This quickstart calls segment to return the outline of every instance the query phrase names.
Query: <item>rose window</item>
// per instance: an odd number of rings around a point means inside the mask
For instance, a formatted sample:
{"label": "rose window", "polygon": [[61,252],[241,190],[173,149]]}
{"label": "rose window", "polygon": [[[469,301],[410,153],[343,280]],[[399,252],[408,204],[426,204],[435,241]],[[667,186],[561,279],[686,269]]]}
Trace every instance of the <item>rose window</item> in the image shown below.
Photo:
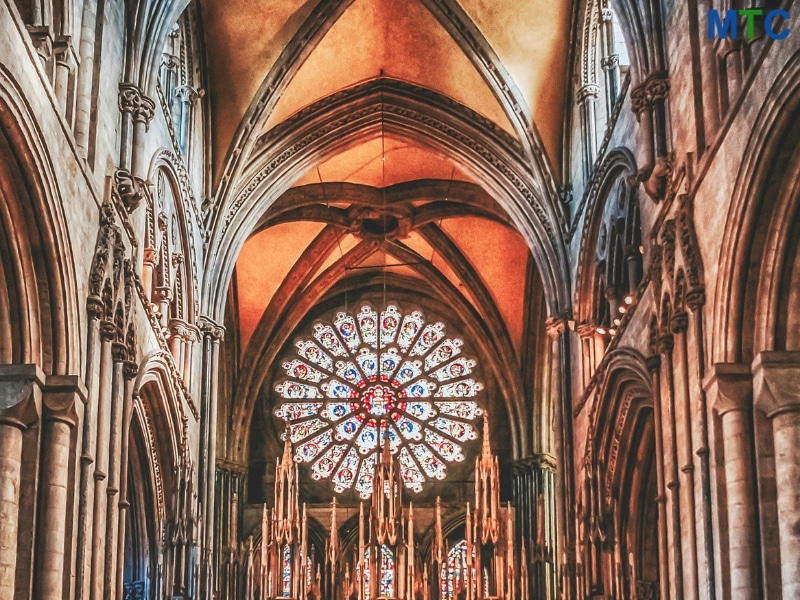
{"label": "rose window", "polygon": [[275,413],[287,423],[286,433],[294,446],[296,462],[310,464],[313,479],[331,479],[337,494],[353,488],[364,499],[371,495],[375,464],[387,439],[391,454],[397,455],[402,479],[407,488],[419,492],[427,479],[445,479],[447,463],[464,461],[462,443],[478,438],[473,422],[483,411],[473,399],[484,387],[471,376],[477,361],[462,355],[463,339],[446,336],[444,323],[427,324],[420,310],[402,314],[397,306],[390,305],[378,315],[374,308],[364,304],[355,317],[345,312],[337,313],[332,323],[315,323],[312,339],[299,339],[295,345],[297,355],[281,363],[287,376],[274,389],[284,401]]}

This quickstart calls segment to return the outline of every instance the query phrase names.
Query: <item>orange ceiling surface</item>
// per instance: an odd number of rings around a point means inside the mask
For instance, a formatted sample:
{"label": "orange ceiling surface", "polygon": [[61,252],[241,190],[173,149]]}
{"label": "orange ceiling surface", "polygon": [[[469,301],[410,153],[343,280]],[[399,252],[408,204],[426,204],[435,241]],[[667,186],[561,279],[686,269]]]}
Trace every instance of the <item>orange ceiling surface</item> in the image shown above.
{"label": "orange ceiling surface", "polygon": [[[268,131],[313,102],[368,80],[387,76],[435,91],[472,109],[515,138],[520,130],[471,57],[421,0],[355,0],[333,21],[279,94],[253,135]],[[515,351],[522,355],[529,249],[495,201],[482,212],[471,209],[467,201],[445,217],[419,226],[414,220],[431,203],[461,202],[444,194],[440,198],[404,201],[399,209],[410,216],[410,230],[379,243],[357,261],[357,266],[381,272],[412,254],[433,270],[483,317],[498,315]],[[317,8],[318,2],[253,0],[201,1],[209,72],[208,84],[212,111],[213,160],[217,177],[222,171],[236,133],[249,109],[261,100],[257,95],[264,79],[280,62],[281,52]],[[516,97],[531,121],[521,127],[537,129],[552,164],[557,164],[561,146],[570,2],[462,0],[459,5],[496,57],[498,67],[511,79]],[[267,208],[261,228],[246,241],[236,266],[236,288],[241,349],[245,353],[258,324],[293,268],[316,239],[335,230],[335,244],[328,244],[304,278],[308,286],[366,241],[351,227],[342,224],[355,208],[348,198],[337,197],[315,213],[339,215],[339,222],[316,218],[271,224]],[[376,132],[301,174],[294,187],[334,183],[367,185],[379,198],[383,190],[423,180],[442,183],[439,190],[459,181],[478,187],[481,183],[460,164],[416,140]],[[394,274],[424,279],[421,269],[391,267]]]}

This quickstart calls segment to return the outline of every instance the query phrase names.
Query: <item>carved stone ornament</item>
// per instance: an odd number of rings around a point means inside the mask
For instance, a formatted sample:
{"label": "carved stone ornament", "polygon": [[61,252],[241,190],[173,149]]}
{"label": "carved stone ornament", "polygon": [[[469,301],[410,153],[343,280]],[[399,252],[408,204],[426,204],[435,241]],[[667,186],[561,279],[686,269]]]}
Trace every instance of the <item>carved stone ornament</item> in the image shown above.
{"label": "carved stone ornament", "polygon": [[151,99],[143,95],[142,94],[140,103],[133,111],[133,117],[135,122],[144,123],[147,129],[155,113],[155,102]]}
{"label": "carved stone ornament", "polygon": [[639,171],[639,180],[643,182],[643,187],[646,192],[653,200],[657,202],[665,198],[668,190],[668,183],[673,172],[673,160],[672,156],[657,156],[654,164],[651,169],[646,167]]}
{"label": "carved stone ornament", "polygon": [[142,101],[142,94],[140,89],[133,84],[121,83],[119,87],[118,102],[118,106],[121,112],[130,114],[134,114],[141,105]]}
{"label": "carved stone ornament", "polygon": [[120,201],[128,213],[133,212],[140,204],[144,196],[144,182],[134,176],[128,171],[124,169],[117,169],[114,174],[114,182],[113,193]]}

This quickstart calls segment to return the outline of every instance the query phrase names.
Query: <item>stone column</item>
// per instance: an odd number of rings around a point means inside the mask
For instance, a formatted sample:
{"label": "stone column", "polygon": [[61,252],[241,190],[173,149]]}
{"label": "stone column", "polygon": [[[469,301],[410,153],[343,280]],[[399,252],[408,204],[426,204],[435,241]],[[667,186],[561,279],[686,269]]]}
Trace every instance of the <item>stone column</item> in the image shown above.
{"label": "stone column", "polygon": [[117,333],[117,329],[113,322],[103,320],[100,325],[101,346],[100,353],[96,446],[95,453],[94,487],[92,544],[90,570],[91,568],[89,596],[91,600],[101,600],[104,596],[104,567],[106,543],[107,497],[110,434],[113,369],[112,341]]}
{"label": "stone column", "polygon": [[743,600],[760,598],[758,568],[758,551],[755,508],[754,503],[754,469],[751,414],[752,406],[752,378],[748,366],[739,364],[717,364],[712,367],[711,377],[705,388],[713,399],[713,409],[721,418],[725,469],[725,488],[727,500],[731,597]]}
{"label": "stone column", "polygon": [[656,462],[658,522],[659,591],[661,600],[670,600],[667,519],[665,490],[663,430],[660,386],[660,371],[661,357],[656,353],[647,358],[646,364],[651,376],[651,382],[653,393],[653,402]]}
{"label": "stone column", "polygon": [[92,94],[94,82],[94,55],[96,32],[97,2],[83,2],[79,48],[79,61],[77,81],[75,120],[75,137],[78,150],[81,156],[86,158],[88,154],[89,142],[89,135],[92,117]]}
{"label": "stone column", "polygon": [[205,316],[200,318],[200,329],[203,335],[203,371],[201,385],[201,462],[199,470],[201,481],[199,492],[203,509],[202,517],[203,523],[201,529],[205,538],[201,542],[203,556],[201,564],[201,588],[207,599],[213,598],[215,590],[213,555],[214,543],[214,509],[216,470],[217,413],[219,357],[219,346],[224,334],[224,329]]}
{"label": "stone column", "polygon": [[526,554],[529,588],[521,591],[523,598],[554,599],[558,590],[557,567],[557,555],[556,496],[555,491],[557,467],[554,457],[547,455],[539,455],[516,461],[513,465],[513,488],[516,523],[516,539],[515,548],[518,552],[524,542]]}
{"label": "stone column", "polygon": [[601,62],[605,74],[607,101],[607,113],[609,119],[618,98],[620,87],[619,64],[619,56],[616,52],[616,46],[613,25],[613,11],[609,8],[604,8],[601,13],[602,21],[603,47],[603,55]]}
{"label": "stone column", "polygon": [[760,352],[753,364],[755,404],[758,409],[764,412],[772,422],[774,443],[780,549],[781,574],[783,598],[800,598],[800,351],[780,352]]}
{"label": "stone column", "polygon": [[49,376],[43,400],[44,408],[44,419],[43,467],[41,473],[42,511],[39,541],[39,564],[34,582],[38,597],[58,599],[63,598],[63,590],[66,546],[66,522],[68,507],[72,437],[77,423],[76,404],[85,400],[86,392],[81,381],[76,376]]}
{"label": "stone column", "polygon": [[74,114],[74,74],[77,64],[75,53],[70,36],[62,36],[57,37],[54,43],[55,70],[54,85],[56,96],[65,118],[69,125],[72,126]]}
{"label": "stone column", "polygon": [[128,352],[124,344],[115,341],[112,345],[112,355],[114,360],[109,424],[108,469],[108,483],[106,488],[107,508],[107,519],[105,523],[106,540],[105,545],[104,578],[105,598],[116,598],[116,586],[117,580],[115,570],[117,564],[116,555],[118,549],[119,517],[119,492],[121,487],[120,474],[122,469],[123,419],[126,386],[125,369],[128,359]]}
{"label": "stone column", "polygon": [[562,463],[555,473],[556,521],[556,579],[564,599],[574,600],[577,594],[576,575],[576,514],[574,502],[569,499],[575,499],[573,457],[571,443],[573,438],[572,425],[571,378],[569,340],[565,317],[548,319],[546,323],[546,331],[551,340],[551,355],[553,388],[551,397],[554,404],[554,451]]}
{"label": "stone column", "polygon": [[682,443],[677,444],[679,465],[683,480],[680,489],[680,498],[684,516],[681,522],[682,528],[681,535],[685,540],[683,560],[686,592],[685,597],[689,599],[697,599],[699,586],[697,549],[697,527],[695,511],[695,493],[692,427],[692,414],[689,386],[688,348],[686,336],[688,327],[688,313],[677,311],[671,320],[671,328],[676,342],[674,352],[676,356],[675,372],[672,376],[676,379],[678,384],[675,389],[675,410],[681,414],[680,432],[684,435]]}
{"label": "stone column", "polygon": [[[667,388],[666,409],[668,416],[668,424],[671,439],[668,450],[664,447],[664,456],[669,455],[670,470],[665,469],[665,488],[670,490],[671,524],[673,547],[674,588],[676,600],[684,600],[684,580],[680,499],[679,491],[680,485],[678,471],[678,457],[677,450],[675,404],[673,373],[673,359],[674,339],[672,334],[663,330],[657,341],[658,350],[663,356],[666,363],[664,371]],[[663,326],[669,326],[665,322]]]}
{"label": "stone column", "polygon": [[23,432],[38,421],[41,407],[41,387],[44,381],[44,375],[36,365],[2,365],[0,369],[0,598],[14,598],[18,536],[19,506],[23,437]]}
{"label": "stone column", "polygon": [[[100,325],[103,312],[103,302],[98,298],[90,297],[87,303],[88,325],[86,364],[87,397],[83,415],[81,453],[80,492],[77,529],[77,565],[88,565],[91,559],[90,546],[93,535],[93,508],[92,466],[94,462],[96,427],[94,416],[99,395],[99,373],[101,348]],[[76,575],[76,600],[87,600],[90,586],[90,569],[79,568]]]}
{"label": "stone column", "polygon": [[133,389],[133,382],[138,373],[138,367],[133,361],[126,361],[123,367],[123,373],[125,382],[124,399],[122,414],[122,436],[120,482],[118,521],[118,530],[116,576],[115,582],[116,590],[123,590],[125,548],[126,532],[125,524],[127,511],[130,505],[127,499],[127,492],[129,456],[130,428],[134,404]]}
{"label": "stone column", "polygon": [[596,113],[596,108],[595,104],[599,93],[599,87],[593,83],[589,83],[580,88],[577,93],[577,100],[579,107],[581,128],[583,143],[582,145],[583,149],[584,174],[586,181],[590,177],[596,156],[597,148]]}

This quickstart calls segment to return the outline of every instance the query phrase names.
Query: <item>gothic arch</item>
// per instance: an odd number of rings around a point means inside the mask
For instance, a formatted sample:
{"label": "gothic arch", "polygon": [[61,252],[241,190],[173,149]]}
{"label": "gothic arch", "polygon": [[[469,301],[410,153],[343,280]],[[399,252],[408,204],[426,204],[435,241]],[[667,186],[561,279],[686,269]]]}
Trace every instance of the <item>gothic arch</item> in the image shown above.
{"label": "gothic arch", "polygon": [[0,332],[0,362],[31,363],[39,365],[46,373],[59,374],[74,373],[81,360],[75,350],[80,347],[80,322],[72,257],[60,195],[40,132],[17,87],[4,70],[0,68],[0,238],[2,246],[0,253]]}
{"label": "gothic arch", "polygon": [[173,477],[171,469],[178,464],[187,440],[185,434],[185,422],[187,418],[181,404],[183,396],[174,389],[178,384],[172,376],[169,365],[170,361],[165,352],[159,351],[142,360],[134,387],[134,393],[138,394],[139,400],[136,404],[136,412],[141,422],[142,431],[145,436],[149,451],[153,453],[154,480],[157,492],[158,503],[164,509],[166,499],[172,491]]}
{"label": "gothic arch", "polygon": [[270,132],[258,145],[235,197],[225,198],[219,207],[206,256],[212,258],[208,265],[203,305],[208,314],[220,318],[224,311],[225,293],[240,249],[265,212],[298,176],[301,169],[384,131],[423,145],[447,156],[477,178],[505,209],[530,248],[542,276],[549,315],[559,315],[569,307],[568,278],[560,215],[552,197],[538,185],[514,141],[473,112],[433,92],[400,82],[380,80],[362,85],[321,100]]}
{"label": "gothic arch", "polygon": [[711,356],[714,362],[749,362],[762,350],[800,350],[800,341],[797,337],[798,324],[790,321],[789,302],[797,302],[798,270],[797,226],[800,207],[800,159],[797,154],[800,143],[800,129],[797,124],[800,113],[800,54],[796,54],[788,63],[770,91],[758,117],[740,167],[726,221],[719,259],[720,267],[714,293],[714,336]]}
{"label": "gothic arch", "polygon": [[631,179],[636,175],[636,163],[633,154],[627,148],[621,147],[610,151],[601,164],[595,178],[596,183],[592,186],[585,202],[585,214],[577,263],[577,268],[574,306],[577,320],[585,320],[591,318],[586,310],[594,304],[594,286],[597,262],[590,254],[596,250],[606,208],[615,185],[624,182],[630,196],[624,199],[626,203],[638,202],[637,197],[638,182],[631,185]]}
{"label": "gothic arch", "polygon": [[[194,199],[189,197],[188,186],[185,182],[186,176],[182,167],[175,164],[179,160],[171,151],[163,150],[155,154],[151,164],[148,178],[155,186],[155,195],[149,199],[150,205],[147,211],[145,231],[145,257],[150,252],[158,254],[160,247],[159,240],[164,238],[158,231],[158,219],[160,213],[165,212],[168,216],[167,231],[163,232],[169,239],[170,255],[178,254],[182,257],[180,264],[175,266],[175,278],[180,277],[183,285],[181,290],[175,290],[174,303],[181,305],[175,309],[181,314],[179,318],[188,323],[195,323],[199,312],[199,279],[197,274],[201,258],[198,254],[194,241],[193,230],[199,225],[193,221],[191,212],[186,208],[194,203]],[[170,208],[163,205],[167,185],[172,199]]]}
{"label": "gothic arch", "polygon": [[[644,592],[652,594],[657,588],[659,579],[656,486],[656,433],[651,381],[643,356],[637,351],[625,348],[613,351],[609,356],[609,365],[606,376],[599,389],[597,404],[590,418],[593,435],[587,440],[586,467],[592,471],[592,483],[584,487],[583,514],[585,537],[582,551],[585,555],[586,577],[589,593],[610,595],[616,597],[648,597]],[[617,556],[624,556],[624,564],[620,566]],[[632,565],[627,564],[628,556],[634,561]]]}
{"label": "gothic arch", "polygon": [[151,459],[157,451],[153,446],[153,441],[149,431],[150,425],[144,408],[138,401],[132,416],[128,444],[128,455],[126,500],[128,505],[125,522],[125,542],[122,575],[123,586],[126,596],[146,598],[150,596],[150,592],[157,575],[157,560],[159,539],[161,526],[164,521],[165,507],[159,493],[162,486],[156,460]]}

